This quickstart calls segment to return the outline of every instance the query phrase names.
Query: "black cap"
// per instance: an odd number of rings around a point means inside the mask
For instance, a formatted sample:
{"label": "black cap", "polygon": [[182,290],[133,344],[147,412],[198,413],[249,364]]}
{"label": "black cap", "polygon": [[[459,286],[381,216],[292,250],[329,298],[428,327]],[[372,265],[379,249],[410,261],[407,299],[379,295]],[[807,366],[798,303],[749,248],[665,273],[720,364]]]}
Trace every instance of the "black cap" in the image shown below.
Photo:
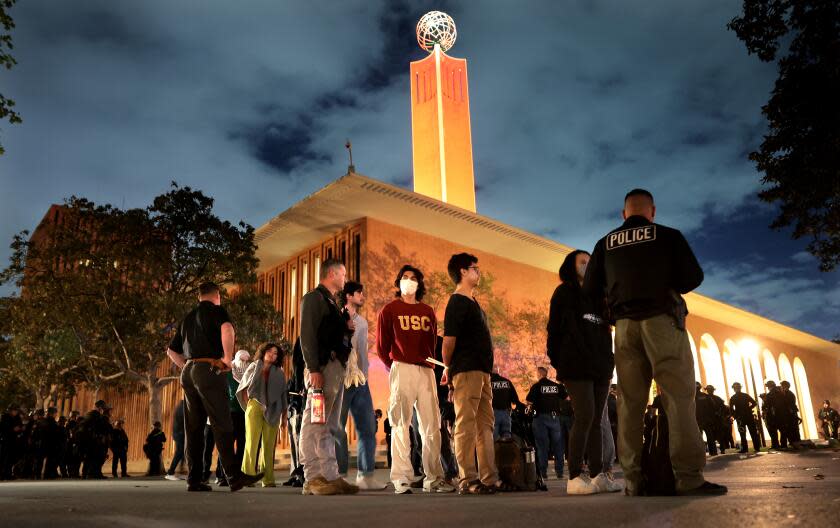
{"label": "black cap", "polygon": [[111,409],[111,407],[107,405],[105,401],[103,400],[99,400],[95,402],[95,408],[100,409]]}

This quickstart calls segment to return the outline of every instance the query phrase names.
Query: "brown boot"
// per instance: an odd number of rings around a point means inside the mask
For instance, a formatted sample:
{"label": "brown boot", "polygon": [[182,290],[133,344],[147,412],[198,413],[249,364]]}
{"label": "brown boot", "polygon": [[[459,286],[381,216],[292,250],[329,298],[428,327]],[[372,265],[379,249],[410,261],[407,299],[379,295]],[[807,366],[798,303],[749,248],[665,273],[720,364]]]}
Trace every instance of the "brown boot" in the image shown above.
{"label": "brown boot", "polygon": [[340,477],[328,483],[335,486],[340,490],[340,494],[354,494],[358,493],[360,488],[357,486],[349,483],[345,480]]}
{"label": "brown boot", "polygon": [[314,478],[306,481],[303,487],[302,494],[305,495],[335,495],[343,493],[339,486],[326,480],[323,476],[318,476]]}

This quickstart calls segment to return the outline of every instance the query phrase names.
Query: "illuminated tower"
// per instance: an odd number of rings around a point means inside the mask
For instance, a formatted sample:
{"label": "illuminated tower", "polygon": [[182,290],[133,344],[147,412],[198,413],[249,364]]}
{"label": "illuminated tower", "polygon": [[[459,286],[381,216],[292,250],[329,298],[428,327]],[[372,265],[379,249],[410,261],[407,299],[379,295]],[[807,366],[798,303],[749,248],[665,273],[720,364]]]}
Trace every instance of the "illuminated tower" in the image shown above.
{"label": "illuminated tower", "polygon": [[437,11],[432,11],[421,18],[417,26],[417,37],[420,47],[429,53],[429,57],[410,63],[414,191],[474,212],[476,211],[466,59],[451,58],[445,52],[451,48],[456,38],[455,22],[447,14]]}

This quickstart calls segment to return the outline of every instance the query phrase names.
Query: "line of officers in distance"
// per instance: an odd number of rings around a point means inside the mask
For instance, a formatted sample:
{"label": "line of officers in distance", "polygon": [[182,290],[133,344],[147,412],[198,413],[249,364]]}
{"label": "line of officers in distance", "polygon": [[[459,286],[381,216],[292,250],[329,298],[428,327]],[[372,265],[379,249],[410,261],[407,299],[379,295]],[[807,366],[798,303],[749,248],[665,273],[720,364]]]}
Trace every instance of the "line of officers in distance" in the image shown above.
{"label": "line of officers in distance", "polygon": [[[8,406],[0,418],[0,480],[31,479],[47,480],[61,478],[105,479],[102,470],[111,450],[113,476],[117,477],[119,468],[122,477],[129,477],[126,469],[129,441],[122,418],[112,422],[111,409],[102,399],[95,403],[94,408],[82,416],[78,411],[71,411],[69,417],[59,416],[57,408],[37,409],[29,413],[14,404]],[[166,439],[158,421],[147,437],[144,450],[151,460],[160,458]]]}
{"label": "line of officers in distance", "polygon": [[720,397],[715,394],[715,386],[707,385],[704,389],[697,381],[695,398],[697,422],[706,437],[708,453],[713,456],[718,454],[718,444],[722,455],[729,448],[736,448],[732,433],[732,425],[735,421],[740,437],[740,453],[748,453],[747,432],[752,440],[754,451],[758,452],[766,443],[761,429],[758,424],[763,420],[770,437],[770,448],[775,449],[786,449],[791,445],[801,440],[799,425],[802,421],[799,415],[796,398],[788,381],[782,381],[778,386],[771,380],[765,383],[766,392],[759,395],[761,402],[760,406],[753,397],[743,391],[740,382],[733,383],[732,388],[734,393],[730,398],[728,404]]}

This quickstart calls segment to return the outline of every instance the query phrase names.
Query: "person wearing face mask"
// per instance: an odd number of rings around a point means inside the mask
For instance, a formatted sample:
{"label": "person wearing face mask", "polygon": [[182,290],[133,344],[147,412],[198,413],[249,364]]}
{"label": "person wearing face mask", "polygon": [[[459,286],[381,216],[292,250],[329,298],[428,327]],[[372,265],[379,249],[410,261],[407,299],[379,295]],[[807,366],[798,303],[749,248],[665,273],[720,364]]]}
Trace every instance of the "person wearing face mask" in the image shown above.
{"label": "person wearing face mask", "polygon": [[[590,257],[588,251],[576,250],[567,255],[559,270],[560,282],[551,299],[547,332],[547,353],[552,365],[556,369],[558,379],[563,382],[571,398],[575,419],[570,433],[568,462],[569,468],[568,494],[587,494],[620,491],[622,486],[610,478],[609,474],[603,470],[601,418],[605,407],[614,365],[610,327],[607,319],[604,298],[594,298],[584,294],[580,289]],[[580,472],[585,452],[589,461],[589,475]]]}
{"label": "person wearing face mask", "polygon": [[415,479],[410,457],[411,451],[409,433],[413,411],[417,412],[418,426],[422,440],[422,460],[425,477],[423,488],[425,492],[440,493],[453,492],[455,488],[445,481],[440,456],[441,447],[440,424],[436,382],[432,364],[426,360],[434,357],[437,332],[437,322],[434,310],[422,301],[425,292],[424,277],[420,270],[410,265],[404,265],[399,272],[394,284],[398,289],[395,294],[396,298],[384,307],[379,314],[376,339],[378,355],[389,370],[390,397],[388,414],[391,428],[392,460],[390,476],[397,494],[411,493],[411,485]]}

